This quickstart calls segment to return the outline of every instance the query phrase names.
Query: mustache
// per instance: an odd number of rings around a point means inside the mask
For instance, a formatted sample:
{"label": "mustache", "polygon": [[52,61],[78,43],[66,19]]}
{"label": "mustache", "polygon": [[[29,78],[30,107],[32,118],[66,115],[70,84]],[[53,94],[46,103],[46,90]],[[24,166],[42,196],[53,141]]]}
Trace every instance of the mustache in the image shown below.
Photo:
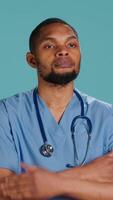
{"label": "mustache", "polygon": [[62,66],[63,67],[72,67],[70,66],[75,65],[75,63],[69,56],[68,58],[64,57],[60,58],[61,57],[57,58],[53,61],[52,65],[56,67]]}

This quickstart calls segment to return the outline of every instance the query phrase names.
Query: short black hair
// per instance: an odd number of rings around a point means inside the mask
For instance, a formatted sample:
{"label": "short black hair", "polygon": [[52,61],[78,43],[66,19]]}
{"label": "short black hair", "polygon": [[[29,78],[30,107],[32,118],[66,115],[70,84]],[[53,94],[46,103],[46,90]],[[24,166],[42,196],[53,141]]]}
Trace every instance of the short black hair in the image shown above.
{"label": "short black hair", "polygon": [[68,25],[74,32],[77,38],[78,38],[78,34],[76,30],[69,24],[65,21],[59,18],[48,18],[46,19],[40,23],[40,24],[36,26],[34,30],[31,32],[29,40],[29,48],[31,53],[33,53],[35,50],[35,44],[37,39],[40,35],[40,32],[43,27],[53,23],[59,23]]}

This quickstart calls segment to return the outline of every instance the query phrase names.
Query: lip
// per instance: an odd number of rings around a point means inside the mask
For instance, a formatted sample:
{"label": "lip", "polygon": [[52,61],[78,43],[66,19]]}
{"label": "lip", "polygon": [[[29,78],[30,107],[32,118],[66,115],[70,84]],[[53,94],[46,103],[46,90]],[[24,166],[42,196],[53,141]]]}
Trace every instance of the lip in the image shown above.
{"label": "lip", "polygon": [[53,64],[54,64],[55,67],[64,68],[69,68],[73,66],[74,64],[72,60],[70,59],[64,58],[60,58],[56,60],[55,60]]}

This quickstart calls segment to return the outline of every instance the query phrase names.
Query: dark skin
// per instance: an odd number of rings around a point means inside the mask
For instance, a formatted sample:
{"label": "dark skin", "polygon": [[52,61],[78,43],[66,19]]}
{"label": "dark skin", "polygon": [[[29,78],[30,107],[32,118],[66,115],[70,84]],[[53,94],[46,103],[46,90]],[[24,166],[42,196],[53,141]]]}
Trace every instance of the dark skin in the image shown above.
{"label": "dark skin", "polygon": [[[73,30],[66,25],[62,25],[63,28],[61,28],[61,24],[55,24],[51,24],[41,30],[41,35],[39,39],[37,40],[36,47],[34,54],[30,53],[27,53],[27,60],[29,64],[33,67],[37,69],[38,73],[38,90],[39,94],[43,99],[46,103],[53,115],[57,122],[60,119],[67,105],[71,99],[73,95],[73,83],[72,81],[68,84],[62,86],[57,84],[53,84],[48,82],[44,80],[45,75],[46,76],[53,71],[54,73],[61,74],[67,73],[75,71],[78,72],[80,68],[80,49],[78,40]],[[66,68],[64,62],[68,63],[68,65]],[[56,66],[55,64],[56,64],[60,63],[60,64]],[[60,104],[56,103],[60,101]]]}
{"label": "dark skin", "polygon": [[[21,165],[26,171],[26,173],[18,175],[14,174],[9,170],[5,169],[0,169],[0,176],[5,178],[0,179],[0,198],[4,199],[19,200],[31,200],[42,200],[50,198],[56,196],[62,196],[72,197],[77,199],[92,200],[113,200],[113,153],[109,153],[109,154],[99,158],[92,162],[86,165],[63,171],[55,173],[49,171],[38,167],[30,167],[25,164]],[[34,52],[27,52],[27,59],[28,63],[38,71],[38,92],[45,102],[52,113],[56,121],[58,122],[70,101],[73,95],[73,87],[74,89],[73,81],[65,85],[55,84],[45,81],[44,77],[53,71],[60,74],[67,73],[75,71],[78,72],[80,67],[80,49],[78,40],[74,32],[69,26],[62,24],[56,23],[58,24],[52,24],[45,27],[41,30],[41,37],[37,40],[36,44],[36,48]],[[57,103],[60,101],[60,104]]]}

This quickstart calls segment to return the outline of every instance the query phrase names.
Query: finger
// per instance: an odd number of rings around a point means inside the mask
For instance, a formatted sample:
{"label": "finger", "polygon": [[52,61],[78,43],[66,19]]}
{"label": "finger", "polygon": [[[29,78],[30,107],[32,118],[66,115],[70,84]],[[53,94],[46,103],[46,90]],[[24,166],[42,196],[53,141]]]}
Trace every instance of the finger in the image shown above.
{"label": "finger", "polygon": [[113,157],[113,150],[111,151],[107,154],[107,155],[111,157]]}
{"label": "finger", "polygon": [[25,170],[27,172],[33,172],[38,168],[36,166],[32,166],[32,167],[25,163],[21,163],[21,168]]}

